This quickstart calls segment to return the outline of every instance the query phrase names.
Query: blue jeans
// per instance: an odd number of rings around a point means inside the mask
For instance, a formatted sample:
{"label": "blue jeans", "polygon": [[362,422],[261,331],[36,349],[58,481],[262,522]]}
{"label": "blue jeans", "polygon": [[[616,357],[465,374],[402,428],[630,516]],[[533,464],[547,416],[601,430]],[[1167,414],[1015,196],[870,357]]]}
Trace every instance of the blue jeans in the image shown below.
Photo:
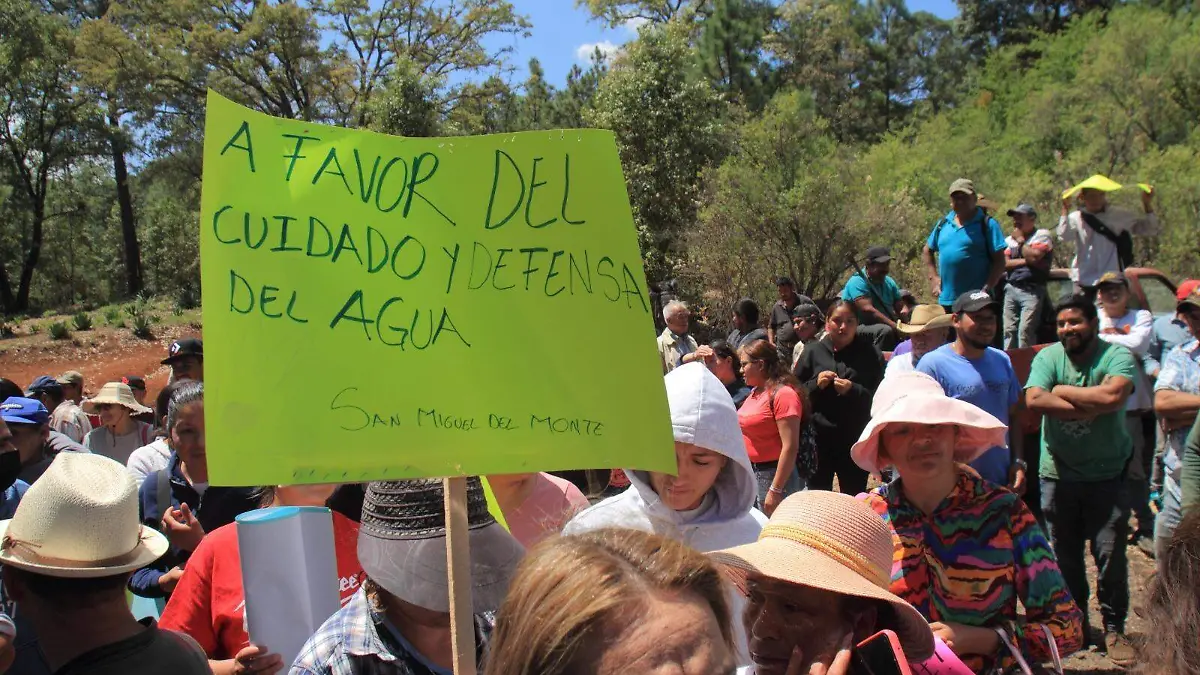
{"label": "blue jeans", "polygon": [[[778,462],[753,463],[758,486],[758,497],[755,504],[756,508],[762,508],[769,489],[774,481],[778,466]],[[800,477],[796,467],[792,466],[790,475],[783,489],[785,499],[789,495],[805,489],[805,483]]]}
{"label": "blue jeans", "polygon": [[1045,295],[1044,287],[1033,286],[1032,291],[1010,284],[1005,289],[1003,309],[1004,341],[1006,350],[1021,347],[1029,347],[1037,344],[1037,336]]}
{"label": "blue jeans", "polygon": [[1157,560],[1161,561],[1166,552],[1166,548],[1181,520],[1182,516],[1181,502],[1175,497],[1181,487],[1168,475],[1165,479],[1162,491],[1162,508],[1156,516],[1154,535],[1154,548]]}

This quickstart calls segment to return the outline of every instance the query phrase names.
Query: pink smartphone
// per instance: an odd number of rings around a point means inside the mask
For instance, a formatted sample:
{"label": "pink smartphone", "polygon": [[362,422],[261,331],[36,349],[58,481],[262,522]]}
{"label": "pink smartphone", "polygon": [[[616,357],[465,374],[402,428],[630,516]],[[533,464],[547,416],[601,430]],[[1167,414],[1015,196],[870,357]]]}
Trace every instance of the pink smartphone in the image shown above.
{"label": "pink smartphone", "polygon": [[853,652],[850,670],[851,675],[912,675],[897,635],[892,630],[883,630],[858,644]]}

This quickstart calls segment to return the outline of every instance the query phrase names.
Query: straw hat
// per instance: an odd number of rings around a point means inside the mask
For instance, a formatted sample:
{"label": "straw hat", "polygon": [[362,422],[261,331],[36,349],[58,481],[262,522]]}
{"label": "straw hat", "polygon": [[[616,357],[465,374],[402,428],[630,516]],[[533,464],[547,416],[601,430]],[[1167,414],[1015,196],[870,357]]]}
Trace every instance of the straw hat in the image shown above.
{"label": "straw hat", "polygon": [[161,557],[169,548],[165,536],[139,523],[138,487],[121,463],[97,454],[65,452],[57,456],[46,471],[23,496],[13,518],[0,522],[0,563],[51,577],[86,578],[113,576],[145,567]]}
{"label": "straw hat", "polygon": [[897,331],[907,335],[918,334],[932,329],[947,328],[952,325],[952,318],[941,305],[918,305],[913,308],[911,319],[909,323],[901,321],[897,322]]}
{"label": "straw hat", "polygon": [[859,467],[869,472],[879,472],[882,468],[879,457],[881,431],[890,423],[915,423],[929,425],[952,425],[958,427],[959,433],[954,452],[955,462],[968,463],[990,448],[1006,444],[1007,425],[975,405],[948,397],[939,383],[928,375],[918,372],[910,372],[885,378],[874,396],[871,412],[871,420],[851,449],[851,457]]}
{"label": "straw hat", "polygon": [[[358,557],[366,574],[386,591],[409,603],[432,611],[449,612],[449,598],[443,481],[439,478],[374,482],[369,484],[364,499],[358,545]],[[467,478],[467,505],[473,606],[475,613],[496,611],[503,600],[517,565],[524,555],[524,549],[489,513],[481,481],[477,476]]]}
{"label": "straw hat", "polygon": [[744,594],[747,573],[752,572],[785,582],[888,603],[895,614],[895,626],[880,626],[894,629],[910,662],[920,662],[932,656],[934,649],[933,635],[925,618],[912,606],[889,591],[893,557],[892,534],[879,515],[863,502],[848,495],[825,491],[804,491],[785,498],[768,521],[756,542],[712,553],[710,558],[725,567],[725,572]]}
{"label": "straw hat", "polygon": [[103,385],[99,392],[93,397],[84,401],[81,407],[87,414],[98,414],[98,405],[107,404],[113,404],[125,407],[137,414],[152,413],[152,409],[142,405],[137,402],[129,386],[120,382],[110,382]]}

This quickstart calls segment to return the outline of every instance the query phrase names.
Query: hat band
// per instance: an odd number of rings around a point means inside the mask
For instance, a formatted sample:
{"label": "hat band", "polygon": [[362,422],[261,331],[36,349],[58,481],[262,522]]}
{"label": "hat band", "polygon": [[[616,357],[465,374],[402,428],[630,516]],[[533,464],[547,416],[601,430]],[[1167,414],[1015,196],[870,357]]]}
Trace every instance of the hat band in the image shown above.
{"label": "hat band", "polygon": [[[6,535],[0,542],[0,552],[7,552],[23,561],[48,566],[78,569],[87,569],[122,566],[134,562],[139,556],[141,543],[145,539],[140,537],[138,542],[132,550],[124,554],[106,559],[84,561],[47,556],[38,552],[42,545],[29,542],[25,542]],[[21,549],[21,553],[16,553],[16,549]]]}
{"label": "hat band", "polygon": [[890,583],[888,576],[864,556],[849,546],[822,533],[798,526],[779,523],[769,524],[760,532],[759,541],[772,536],[809,547],[834,560],[884,590],[888,590]]}

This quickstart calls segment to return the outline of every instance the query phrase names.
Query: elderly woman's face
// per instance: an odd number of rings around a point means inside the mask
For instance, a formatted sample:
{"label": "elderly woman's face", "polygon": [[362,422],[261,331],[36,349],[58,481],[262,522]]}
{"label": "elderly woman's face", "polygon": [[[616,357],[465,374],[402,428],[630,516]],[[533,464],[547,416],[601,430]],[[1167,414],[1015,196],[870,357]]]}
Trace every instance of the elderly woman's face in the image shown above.
{"label": "elderly woman's face", "polygon": [[736,667],[735,658],[722,636],[719,624],[712,608],[703,598],[692,592],[659,592],[649,594],[644,605],[635,609],[637,614],[617,626],[606,626],[605,632],[615,636],[611,639],[594,641],[593,648],[600,653],[581,655],[580,662],[595,665],[586,671],[598,675],[624,675],[631,673],[650,675],[734,675]]}
{"label": "elderly woman's face", "polygon": [[901,477],[907,480],[937,476],[943,472],[955,470],[953,456],[958,434],[958,428],[950,425],[931,425],[915,423],[890,423],[881,431],[881,457],[894,466]]}
{"label": "elderly woman's face", "polygon": [[800,668],[791,672],[808,673],[814,662],[836,651],[848,633],[855,643],[873,633],[879,615],[874,608],[860,608],[855,612],[848,597],[830,591],[784,582],[751,572],[747,578],[748,599],[743,618],[756,675],[785,675],[793,656],[800,661]]}

